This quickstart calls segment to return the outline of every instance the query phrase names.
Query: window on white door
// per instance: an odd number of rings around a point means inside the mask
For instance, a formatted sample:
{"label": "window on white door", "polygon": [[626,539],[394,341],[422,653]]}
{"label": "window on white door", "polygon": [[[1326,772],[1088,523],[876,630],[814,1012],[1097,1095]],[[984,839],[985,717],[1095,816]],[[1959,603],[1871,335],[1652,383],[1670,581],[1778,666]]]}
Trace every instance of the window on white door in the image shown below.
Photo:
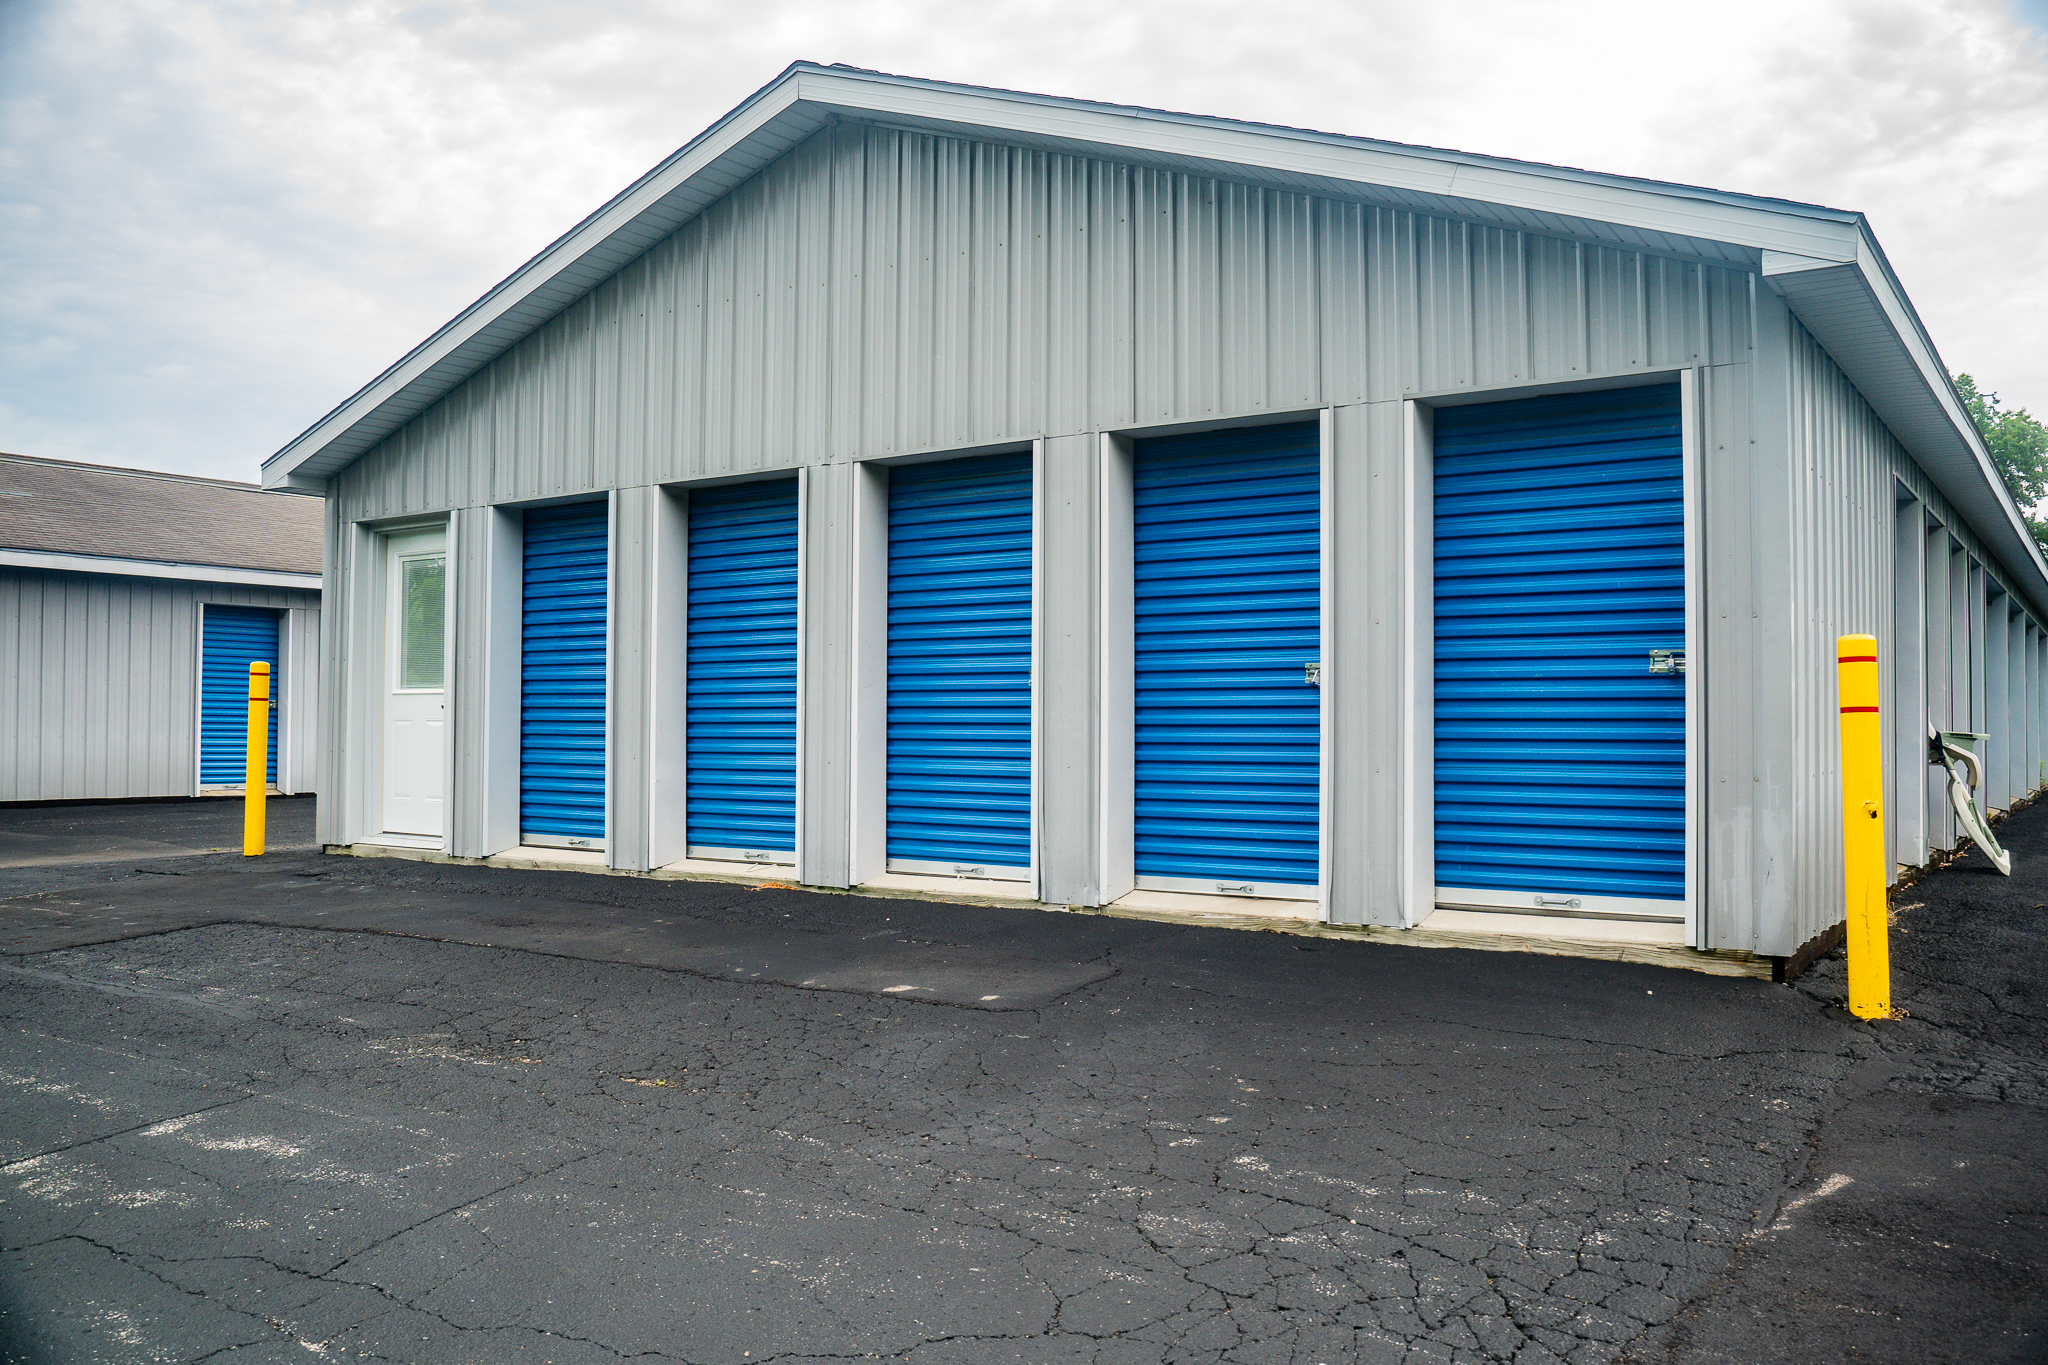
{"label": "window on white door", "polygon": [[399,688],[405,690],[422,689],[441,690],[444,685],[445,642],[445,555],[435,554],[401,558],[400,564],[399,605]]}

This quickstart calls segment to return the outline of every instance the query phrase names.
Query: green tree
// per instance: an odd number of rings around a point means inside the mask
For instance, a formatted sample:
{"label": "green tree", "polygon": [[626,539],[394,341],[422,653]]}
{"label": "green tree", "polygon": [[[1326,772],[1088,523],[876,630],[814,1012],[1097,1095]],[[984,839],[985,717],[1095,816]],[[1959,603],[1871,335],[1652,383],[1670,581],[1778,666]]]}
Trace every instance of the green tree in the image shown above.
{"label": "green tree", "polygon": [[1980,392],[1971,375],[1959,374],[1952,377],[1959,394],[1981,434],[1994,462],[2038,543],[2048,553],[2048,523],[2035,515],[2036,508],[2048,495],[2048,428],[2024,409],[2004,410],[1995,392]]}

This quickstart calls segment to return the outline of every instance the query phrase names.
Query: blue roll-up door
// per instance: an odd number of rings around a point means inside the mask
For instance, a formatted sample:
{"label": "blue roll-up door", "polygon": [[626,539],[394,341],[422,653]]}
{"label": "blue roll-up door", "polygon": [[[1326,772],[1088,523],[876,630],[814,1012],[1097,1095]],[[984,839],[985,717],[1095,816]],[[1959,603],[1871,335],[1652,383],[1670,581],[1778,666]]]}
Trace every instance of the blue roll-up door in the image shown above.
{"label": "blue roll-up door", "polygon": [[[1500,903],[1542,910],[1588,896],[1677,901],[1685,894],[1685,682],[1682,673],[1650,673],[1651,650],[1683,651],[1685,642],[1683,476],[1679,395],[1675,386],[1659,385],[1441,409],[1435,414],[1436,880],[1444,903]],[[1460,889],[1514,893],[1507,899],[1459,896]]]}
{"label": "blue roll-up door", "polygon": [[1027,877],[1030,858],[1032,511],[1031,456],[1019,453],[895,468],[890,473],[888,638],[889,642],[886,849],[892,867],[947,872],[972,867],[991,877]]}
{"label": "blue roll-up door", "polygon": [[525,514],[520,797],[522,842],[601,847],[605,836],[605,764],[608,507],[603,501],[532,510]]}
{"label": "blue roll-up door", "polygon": [[1320,441],[1315,423],[1138,441],[1135,452],[1135,868],[1137,876],[1192,890],[1273,893],[1313,889],[1319,880],[1320,692],[1305,681],[1305,665],[1320,658]]}
{"label": "blue roll-up door", "polygon": [[[259,660],[270,664],[272,699],[282,697],[279,642],[280,612],[270,609],[209,604],[204,607],[202,655],[200,786],[244,786],[246,774],[249,663]],[[276,783],[279,706],[273,704],[269,717],[267,783]]]}
{"label": "blue roll-up door", "polygon": [[689,503],[687,840],[693,857],[770,856],[763,861],[792,860],[795,841],[798,537],[796,479],[692,491]]}

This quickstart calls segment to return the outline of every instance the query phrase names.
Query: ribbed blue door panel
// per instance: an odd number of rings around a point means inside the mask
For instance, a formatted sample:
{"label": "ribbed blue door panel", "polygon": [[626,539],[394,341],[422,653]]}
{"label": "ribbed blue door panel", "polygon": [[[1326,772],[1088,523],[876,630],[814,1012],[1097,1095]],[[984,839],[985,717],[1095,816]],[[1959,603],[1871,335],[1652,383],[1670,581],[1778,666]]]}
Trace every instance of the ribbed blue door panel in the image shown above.
{"label": "ribbed blue door panel", "polygon": [[[271,697],[282,697],[279,666],[279,612],[268,609],[206,604],[204,608],[202,662],[200,781],[202,786],[243,786],[246,773],[248,678],[250,662],[260,660],[271,665]],[[276,783],[279,707],[272,707],[269,718],[267,782]]]}
{"label": "ribbed blue door panel", "polygon": [[1020,868],[1030,863],[1030,716],[1032,521],[1031,456],[1020,453],[892,469],[889,499],[889,643],[887,854],[890,858]]}
{"label": "ribbed blue door panel", "polygon": [[1320,693],[1304,681],[1304,665],[1320,658],[1320,464],[1318,427],[1304,424],[1139,441],[1135,453],[1135,574],[1136,756],[1135,867],[1138,875],[1313,885],[1319,880]]}
{"label": "ribbed blue door panel", "polygon": [[1649,674],[1649,651],[1685,646],[1683,480],[1679,397],[1675,386],[1656,386],[1441,409],[1435,415],[1436,881],[1445,887],[1677,900],[1684,895],[1685,687],[1683,676]]}
{"label": "ribbed blue door panel", "polygon": [[605,755],[608,508],[600,502],[530,510],[525,515],[520,798],[522,835],[602,840],[605,830]]}
{"label": "ribbed blue door panel", "polygon": [[795,479],[693,491],[689,506],[688,706],[687,840],[691,846],[787,853],[795,848],[798,533]]}

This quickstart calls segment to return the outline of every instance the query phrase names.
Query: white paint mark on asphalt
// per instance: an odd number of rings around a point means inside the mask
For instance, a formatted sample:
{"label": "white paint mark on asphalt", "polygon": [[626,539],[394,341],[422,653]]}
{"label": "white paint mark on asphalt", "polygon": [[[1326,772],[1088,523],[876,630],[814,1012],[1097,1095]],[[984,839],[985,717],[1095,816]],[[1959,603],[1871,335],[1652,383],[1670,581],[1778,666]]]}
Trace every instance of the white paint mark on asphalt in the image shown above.
{"label": "white paint mark on asphalt", "polygon": [[1750,1233],[1751,1238],[1767,1234],[1790,1231],[1792,1227],[1791,1215],[1821,1199],[1827,1198],[1853,1183],[1853,1178],[1844,1174],[1837,1173],[1829,1176],[1810,1194],[1793,1199],[1781,1206],[1777,1219],[1767,1228]]}
{"label": "white paint mark on asphalt", "polygon": [[199,1118],[200,1114],[192,1114],[164,1121],[141,1130],[140,1135],[146,1137],[156,1137],[176,1134]]}
{"label": "white paint mark on asphalt", "polygon": [[211,1138],[189,1137],[180,1139],[204,1150],[237,1152],[252,1151],[277,1159],[296,1157],[305,1150],[302,1146],[267,1135],[252,1135],[232,1138]]}
{"label": "white paint mark on asphalt", "polygon": [[60,1096],[103,1112],[113,1112],[115,1107],[112,1102],[102,1097],[89,1094],[68,1083],[46,1080],[36,1076],[0,1071],[0,1084],[25,1089],[32,1093]]}
{"label": "white paint mark on asphalt", "polygon": [[128,1314],[120,1309],[108,1309],[98,1315],[101,1323],[113,1341],[125,1347],[138,1348],[145,1346],[146,1341]]}

